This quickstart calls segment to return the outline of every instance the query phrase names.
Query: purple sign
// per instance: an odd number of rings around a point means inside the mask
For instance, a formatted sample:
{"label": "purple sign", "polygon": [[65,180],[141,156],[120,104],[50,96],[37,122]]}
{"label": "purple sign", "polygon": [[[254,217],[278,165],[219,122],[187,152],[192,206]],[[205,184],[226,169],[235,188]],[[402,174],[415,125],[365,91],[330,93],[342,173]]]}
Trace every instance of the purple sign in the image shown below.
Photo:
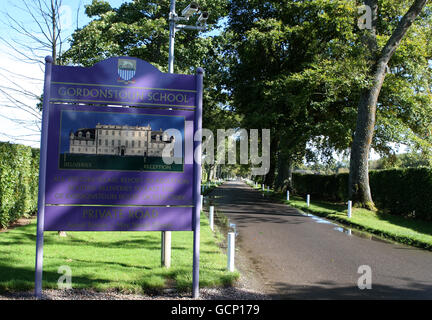
{"label": "purple sign", "polygon": [[[197,90],[195,76],[162,73],[147,62],[129,57],[109,58],[89,68],[53,65],[50,92],[49,119],[47,145],[44,230],[108,231],[119,230],[153,230],[158,231],[181,230],[192,230],[192,220],[194,201],[194,177],[193,150],[187,150],[186,140],[192,142],[196,127],[194,123]],[[156,208],[158,213],[149,219],[144,218],[138,219],[128,213],[138,210],[145,212]],[[92,212],[123,212],[122,216],[97,214],[90,218],[85,213]],[[170,162],[165,162],[167,154]]]}
{"label": "purple sign", "polygon": [[195,134],[200,132],[202,120],[203,69],[198,68],[196,75],[165,74],[146,62],[139,59],[128,57],[111,58],[100,62],[89,68],[53,65],[52,57],[46,57],[40,160],[35,275],[35,296],[40,297],[42,293],[43,241],[44,230],[84,231],[193,231],[193,284],[194,292],[198,290],[199,276],[200,192],[201,173],[200,164],[192,160],[194,153],[201,154],[201,141],[194,139]]}

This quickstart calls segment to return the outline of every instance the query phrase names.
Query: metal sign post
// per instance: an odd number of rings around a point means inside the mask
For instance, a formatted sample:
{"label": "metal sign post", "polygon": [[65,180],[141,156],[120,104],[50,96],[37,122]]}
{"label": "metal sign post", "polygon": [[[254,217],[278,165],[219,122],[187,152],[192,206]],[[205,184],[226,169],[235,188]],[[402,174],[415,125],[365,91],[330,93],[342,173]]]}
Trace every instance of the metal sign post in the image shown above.
{"label": "metal sign post", "polygon": [[40,298],[42,293],[42,283],[43,261],[43,240],[44,242],[43,233],[44,221],[45,199],[46,172],[47,152],[48,124],[51,77],[53,59],[49,55],[45,59],[44,93],[43,99],[42,122],[40,149],[39,178],[38,203],[37,224],[36,256],[35,267],[35,296]]}
{"label": "metal sign post", "polygon": [[[168,69],[168,73],[174,73],[174,62],[175,40],[175,35],[177,31],[184,30],[190,30],[203,31],[207,28],[204,25],[208,17],[208,12],[201,12],[197,4],[196,3],[192,3],[186,8],[181,12],[186,16],[179,17],[176,13],[176,0],[170,0],[169,27],[169,46]],[[168,231],[163,231],[161,235],[161,265],[169,269],[171,265],[171,233]],[[177,24],[178,21],[186,21],[195,13],[201,14],[199,19],[198,19],[201,25],[194,26]]]}
{"label": "metal sign post", "polygon": [[195,112],[195,118],[194,120],[196,127],[194,138],[194,218],[193,225],[194,223],[193,257],[193,298],[199,298],[199,261],[200,239],[200,226],[201,198],[200,190],[201,188],[201,156],[202,152],[201,148],[202,138],[202,103],[203,81],[203,76],[204,70],[198,67],[196,81],[197,95],[197,108]]}

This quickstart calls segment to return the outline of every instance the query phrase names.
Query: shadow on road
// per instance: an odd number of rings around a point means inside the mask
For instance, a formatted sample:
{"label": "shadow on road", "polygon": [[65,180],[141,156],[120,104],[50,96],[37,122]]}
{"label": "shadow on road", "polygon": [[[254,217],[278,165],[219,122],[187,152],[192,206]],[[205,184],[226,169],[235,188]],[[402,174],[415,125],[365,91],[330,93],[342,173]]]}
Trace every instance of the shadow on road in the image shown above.
{"label": "shadow on road", "polygon": [[365,289],[361,290],[352,286],[339,286],[335,283],[329,282],[322,282],[316,284],[305,286],[290,286],[285,283],[277,283],[272,286],[278,293],[268,295],[272,299],[277,299],[316,300],[334,299],[349,300],[432,300],[432,286],[416,282],[410,282],[408,288],[399,288],[378,284],[372,285],[372,289]]}

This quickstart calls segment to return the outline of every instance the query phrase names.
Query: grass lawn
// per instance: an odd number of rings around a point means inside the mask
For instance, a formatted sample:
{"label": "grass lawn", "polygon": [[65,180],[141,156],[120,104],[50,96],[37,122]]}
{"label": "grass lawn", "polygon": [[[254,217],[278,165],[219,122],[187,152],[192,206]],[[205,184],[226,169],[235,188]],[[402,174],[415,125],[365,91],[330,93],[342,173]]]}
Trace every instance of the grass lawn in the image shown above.
{"label": "grass lawn", "polygon": [[[90,288],[98,291],[109,290],[116,290],[126,293],[149,293],[156,292],[164,288],[176,288],[180,291],[190,291],[192,284],[193,232],[172,232],[172,248],[171,269],[161,268],[161,232],[67,232],[68,237],[59,237],[57,232],[44,232],[44,260],[43,289],[56,288],[59,277],[58,268],[64,265],[72,269],[72,288]],[[26,291],[34,289],[34,277],[36,226],[36,219],[31,224],[0,233],[0,291]],[[200,287],[211,287],[232,285],[239,276],[238,272],[226,272],[226,257],[217,244],[225,240],[220,233],[213,233],[210,229],[207,218],[202,213],[201,218],[200,266]]]}
{"label": "grass lawn", "polygon": [[[332,203],[321,201],[315,201],[311,199],[309,208],[304,197],[290,196],[290,201],[286,201],[286,195],[269,190],[276,199],[305,212],[306,212],[332,220],[359,230],[365,231],[387,239],[406,244],[425,249],[432,250],[432,223],[427,221],[423,221],[405,218],[380,212],[376,212],[364,209],[356,208],[352,208],[352,218],[347,218],[347,206],[343,204]],[[257,189],[262,190],[259,184]]]}

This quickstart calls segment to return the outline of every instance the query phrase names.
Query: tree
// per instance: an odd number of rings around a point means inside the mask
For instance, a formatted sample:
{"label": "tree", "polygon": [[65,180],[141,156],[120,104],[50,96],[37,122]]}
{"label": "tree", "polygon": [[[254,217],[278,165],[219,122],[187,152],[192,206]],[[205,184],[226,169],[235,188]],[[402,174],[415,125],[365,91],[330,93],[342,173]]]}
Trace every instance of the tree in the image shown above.
{"label": "tree", "polygon": [[[8,50],[13,59],[20,62],[39,66],[42,73],[46,55],[51,55],[55,64],[61,64],[63,48],[66,40],[63,29],[65,27],[62,23],[62,0],[23,0],[8,4],[16,13],[4,12],[4,19],[1,19],[4,28],[11,30],[9,37],[0,37],[0,41]],[[12,133],[2,133],[7,137],[14,140],[28,142],[37,141],[40,134],[41,110],[41,93],[24,86],[22,82],[37,84],[41,88],[43,81],[4,67],[2,74],[4,85],[0,86],[0,96],[2,107],[13,111],[18,110],[25,114],[25,118],[3,115],[8,119],[29,130],[29,134],[22,137]]]}
{"label": "tree", "polygon": [[[275,179],[278,185],[285,183],[289,170],[283,169],[290,164],[290,157],[300,162],[304,157],[309,161],[315,161],[318,153],[330,162],[334,152],[343,152],[352,147],[354,136],[360,134],[355,125],[359,106],[354,103],[373,87],[374,76],[371,61],[378,61],[380,50],[371,52],[367,45],[369,30],[361,31],[357,26],[359,1],[314,0],[305,2],[293,1],[232,1],[229,25],[233,35],[231,52],[230,85],[234,108],[245,118],[242,124],[272,128],[272,136],[279,140],[272,152],[276,165],[271,168],[276,175],[283,174]],[[430,82],[431,36],[430,9],[405,34],[406,41],[398,44],[400,50],[394,52],[388,66],[387,80],[383,82],[379,102],[376,106],[377,117],[374,129],[376,134],[370,137],[370,146],[383,155],[392,153],[393,145],[402,143],[425,153],[432,152],[430,135],[432,103]],[[411,2],[406,0],[381,0],[380,4],[379,17],[375,22],[377,48],[384,48]]]}
{"label": "tree", "polygon": [[[109,57],[125,55],[140,58],[152,64],[164,72],[168,72],[168,58],[169,30],[168,25],[169,1],[153,1],[136,0],[132,2],[124,3],[118,8],[111,7],[108,1],[93,0],[91,4],[85,6],[85,13],[94,20],[81,29],[77,29],[72,36],[71,45],[63,57],[69,62],[86,66],[90,66]],[[175,54],[174,73],[193,74],[197,67],[203,66],[205,70],[204,85],[204,110],[203,127],[209,126],[209,122],[214,120],[214,116],[225,116],[221,108],[225,106],[227,95],[223,90],[221,79],[222,73],[225,68],[224,60],[220,52],[225,40],[220,36],[204,36],[203,32],[191,31],[177,31],[175,41]],[[213,31],[219,28],[218,20],[226,14],[227,1],[223,0],[211,1],[204,0],[199,2],[201,8],[210,12],[206,31]],[[188,1],[176,1],[177,12],[188,5]],[[195,18],[191,18],[190,24],[194,23]]]}
{"label": "tree", "polygon": [[[324,158],[330,160],[334,151],[341,152],[353,147],[352,157],[356,157],[361,131],[355,127],[360,104],[374,86],[375,67],[380,60],[379,70],[383,70],[380,55],[385,48],[388,69],[386,80],[381,83],[379,98],[375,107],[376,115],[369,146],[384,155],[392,152],[392,143],[402,143],[426,153],[431,151],[431,130],[432,116],[422,110],[432,110],[430,81],[432,77],[429,61],[432,56],[430,10],[426,11],[406,32],[404,42],[393,41],[398,24],[408,20],[402,18],[411,0],[380,0],[379,18],[374,18],[375,35],[371,36],[371,31],[357,29],[359,2],[354,0],[268,1],[201,1],[211,13],[210,25],[218,23],[217,17],[222,17],[229,11],[228,29],[219,36],[202,37],[196,32],[178,32],[176,38],[176,54],[175,73],[193,73],[196,66],[202,65],[206,67],[204,102],[204,127],[223,126],[236,114],[232,125],[245,128],[271,128],[271,167],[265,182],[283,187],[290,174],[290,168],[305,158],[309,161],[315,160],[318,148]],[[151,2],[136,0],[113,9],[107,1],[95,0],[86,9],[86,13],[95,20],[73,34],[71,49],[63,56],[70,62],[89,66],[110,56],[129,55],[143,59],[166,71],[168,55],[168,2]],[[385,45],[391,41],[400,49],[395,51],[394,45]],[[184,7],[186,2],[178,2],[178,8]],[[352,166],[360,168],[353,159]]]}
{"label": "tree", "polygon": [[364,3],[372,9],[372,28],[364,33],[364,41],[369,51],[368,65],[368,72],[371,79],[370,86],[361,92],[358,104],[357,122],[353,141],[351,149],[349,182],[349,196],[354,202],[358,206],[374,209],[374,206],[369,186],[368,165],[369,153],[376,123],[376,113],[378,100],[386,75],[389,62],[408,30],[411,26],[426,4],[427,0],[416,0],[401,19],[382,49],[380,49],[378,35],[378,0],[366,0]]}
{"label": "tree", "polygon": [[[168,64],[169,29],[168,27],[169,1],[154,1],[136,0],[122,4],[119,8],[112,8],[108,1],[98,0],[93,0],[91,4],[85,6],[85,13],[93,19],[90,23],[75,32],[72,37],[70,48],[65,55],[69,62],[90,66],[109,57],[125,55],[136,57],[153,64],[162,71],[167,72]],[[202,37],[203,32],[193,31],[177,31],[175,42],[175,57],[174,72],[191,74],[202,63],[205,56],[212,48],[212,37]],[[204,0],[199,2],[201,8],[210,12],[208,23],[208,32],[218,28],[217,23],[220,17],[225,15],[227,1],[223,0],[212,1]],[[188,1],[176,1],[176,9],[180,10],[188,5]],[[197,17],[192,17],[189,23],[193,24]]]}
{"label": "tree", "polygon": [[309,142],[314,140],[319,141],[318,145],[322,150],[345,149],[349,145],[352,120],[355,111],[347,97],[356,95],[364,80],[358,73],[357,50],[351,44],[354,36],[352,26],[355,19],[355,12],[353,4],[345,1],[309,1],[305,2],[291,1],[231,1],[229,26],[233,39],[229,53],[231,58],[230,77],[228,82],[235,110],[243,115],[243,127],[271,128],[272,140],[272,165],[264,183],[281,187],[288,182],[293,164],[301,162],[304,157],[312,158],[313,152],[309,147]]}
{"label": "tree", "polygon": [[373,170],[381,169],[402,168],[414,168],[431,166],[432,162],[432,158],[425,157],[425,155],[420,153],[413,152],[411,153],[393,154],[373,161],[369,161],[369,168]]}

